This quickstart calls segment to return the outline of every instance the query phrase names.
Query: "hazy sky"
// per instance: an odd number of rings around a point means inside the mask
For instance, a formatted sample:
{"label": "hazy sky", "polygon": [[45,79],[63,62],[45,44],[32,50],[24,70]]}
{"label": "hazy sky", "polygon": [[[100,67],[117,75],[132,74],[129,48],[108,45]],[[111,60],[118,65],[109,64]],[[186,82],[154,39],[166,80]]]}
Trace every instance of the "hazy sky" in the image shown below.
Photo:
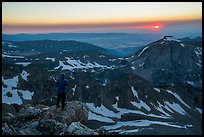
{"label": "hazy sky", "polygon": [[192,31],[197,33],[201,33],[202,25],[202,2],[3,2],[2,7],[2,33],[12,34],[13,33],[36,33],[59,32],[129,32],[133,33],[152,32],[158,33],[159,32],[168,32],[168,30],[176,29],[179,33],[179,30],[186,31]]}

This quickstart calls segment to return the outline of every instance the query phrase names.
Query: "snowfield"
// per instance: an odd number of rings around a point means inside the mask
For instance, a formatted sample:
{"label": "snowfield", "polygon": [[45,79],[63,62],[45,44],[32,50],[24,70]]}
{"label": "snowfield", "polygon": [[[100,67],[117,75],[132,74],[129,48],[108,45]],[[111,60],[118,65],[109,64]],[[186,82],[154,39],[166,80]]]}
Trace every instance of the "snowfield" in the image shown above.
{"label": "snowfield", "polygon": [[79,60],[75,60],[68,57],[64,57],[68,60],[65,62],[69,64],[66,65],[66,63],[65,65],[63,61],[59,61],[59,66],[58,66],[53,69],[60,69],[58,68],[62,67],[62,70],[68,70],[73,71],[75,69],[87,69],[100,68],[111,69],[115,68],[113,66],[109,67],[104,65],[101,65],[95,62],[93,64],[88,61],[88,63],[84,63]]}
{"label": "snowfield", "polygon": [[[4,79],[2,76],[2,83],[3,81],[2,90],[2,103],[11,104],[16,104],[21,105],[23,102],[22,98],[27,100],[31,100],[34,93],[35,92],[31,92],[28,90],[19,90],[14,88],[17,88],[19,78],[20,77],[16,76],[10,79]],[[9,94],[11,95],[8,95]]]}

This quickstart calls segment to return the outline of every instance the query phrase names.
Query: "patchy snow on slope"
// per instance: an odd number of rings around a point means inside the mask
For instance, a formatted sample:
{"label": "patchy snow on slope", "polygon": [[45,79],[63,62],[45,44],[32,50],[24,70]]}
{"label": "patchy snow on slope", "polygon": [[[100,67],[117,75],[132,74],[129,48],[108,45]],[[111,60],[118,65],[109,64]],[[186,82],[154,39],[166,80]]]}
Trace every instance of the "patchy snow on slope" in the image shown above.
{"label": "patchy snow on slope", "polygon": [[117,60],[115,59],[108,59],[108,61],[109,61],[113,62]]}
{"label": "patchy snow on slope", "polygon": [[[22,90],[14,89],[17,87],[18,81],[19,80],[18,76],[16,76],[10,79],[4,79],[2,76],[2,81],[5,86],[6,84],[6,86],[5,88],[2,84],[2,103],[11,104],[16,104],[21,105],[23,103],[22,98],[24,99],[31,100],[34,92],[32,94],[30,91],[26,90]],[[7,96],[8,93],[12,94],[10,95],[12,96]]]}
{"label": "patchy snow on slope", "polygon": [[73,89],[72,87],[73,93],[72,94],[74,95],[76,90],[76,86],[77,88],[76,84]]}
{"label": "patchy snow on slope", "polygon": [[163,102],[170,107],[170,108],[179,113],[183,115],[186,115],[187,114],[183,108],[178,104],[173,102],[173,103],[168,102],[168,101]]}
{"label": "patchy snow on slope", "polygon": [[89,107],[90,111],[91,111],[102,116],[109,117],[118,117],[117,114],[112,111],[108,109],[107,109],[102,103],[100,107],[95,107],[93,103],[87,103],[85,104]]}
{"label": "patchy snow on slope", "polygon": [[196,108],[197,111],[202,114],[202,109],[198,108]]}
{"label": "patchy snow on slope", "polygon": [[159,106],[158,107],[156,106],[152,103],[150,103],[151,105],[155,107],[155,109],[156,109],[160,112],[164,114],[165,116],[170,117],[172,116],[170,115],[164,111],[161,104],[159,102]]}
{"label": "patchy snow on slope", "polygon": [[192,81],[186,81],[186,83],[191,84],[189,85],[195,86],[194,82]]}
{"label": "patchy snow on slope", "polygon": [[13,48],[11,47],[15,48],[18,47],[12,44],[8,44],[8,47]]}
{"label": "patchy snow on slope", "polygon": [[148,111],[152,110],[151,109],[146,103],[140,100],[140,102],[138,103],[134,101],[135,102],[131,102],[131,104],[132,104],[138,108],[141,109],[142,107]]}
{"label": "patchy snow on slope", "polygon": [[21,74],[21,76],[24,80],[28,81],[27,76],[31,75],[28,73],[24,70],[23,70]]}
{"label": "patchy snow on slope", "polygon": [[185,45],[181,43],[179,44],[183,47],[185,47]]}
{"label": "patchy snow on slope", "polygon": [[106,57],[103,55],[98,56],[101,58],[102,58]]}
{"label": "patchy snow on slope", "polygon": [[88,118],[88,120],[96,120],[97,121],[111,123],[115,123],[111,118],[105,117],[98,114],[96,114],[91,111],[89,111]]}
{"label": "patchy snow on slope", "polygon": [[14,64],[20,65],[23,65],[25,67],[31,64],[31,62],[19,62]]}
{"label": "patchy snow on slope", "polygon": [[149,46],[145,47],[139,54],[138,57],[140,57],[140,56],[148,47]]}
{"label": "patchy snow on slope", "polygon": [[116,103],[112,105],[114,109],[115,107],[115,109],[120,112],[114,114],[117,114],[117,118],[121,118],[121,116],[125,114],[132,113],[146,116],[160,118],[166,118],[164,119],[169,118],[169,117],[164,116],[160,116],[152,114],[148,114],[141,112],[143,111],[132,110],[124,108],[119,108],[118,106],[118,102],[116,102]]}
{"label": "patchy snow on slope", "polygon": [[140,66],[138,67],[141,67],[145,64],[143,63],[138,65]]}
{"label": "patchy snow on slope", "polygon": [[159,44],[163,44],[165,42],[163,41]]}
{"label": "patchy snow on slope", "polygon": [[88,55],[84,55],[83,58],[85,59],[90,57]]}
{"label": "patchy snow on slope", "polygon": [[89,89],[89,86],[87,84],[86,89]]}
{"label": "patchy snow on slope", "polygon": [[134,70],[137,68],[134,67],[130,67]]}
{"label": "patchy snow on slope", "polygon": [[116,96],[116,100],[119,101],[119,96]]}
{"label": "patchy snow on slope", "polygon": [[32,100],[32,97],[34,93],[33,91],[32,93],[28,90],[24,90],[26,91],[20,90],[18,91],[21,91],[21,92],[23,96],[22,97],[27,100]]}
{"label": "patchy snow on slope", "polygon": [[131,86],[131,89],[134,96],[138,98],[137,99],[140,99],[138,97],[138,93],[137,92],[134,88],[135,87]]}
{"label": "patchy snow on slope", "polygon": [[180,102],[186,106],[186,107],[191,108],[191,107],[186,104],[180,97],[178,94],[171,92],[173,91],[167,90],[167,92],[168,92],[175,96]]}
{"label": "patchy snow on slope", "polygon": [[66,61],[68,64],[69,65],[65,65],[62,61],[59,61],[59,66],[58,66],[53,69],[60,69],[58,68],[62,67],[62,70],[69,70],[73,71],[75,69],[87,69],[100,68],[111,69],[115,68],[113,66],[109,67],[104,65],[101,65],[95,62],[93,64],[88,61],[88,63],[84,63],[79,60],[70,59],[69,57],[64,57],[68,60]]}
{"label": "patchy snow on slope", "polygon": [[15,56],[2,54],[2,58],[8,57],[9,58],[24,58],[24,56]]}
{"label": "patchy snow on slope", "polygon": [[160,89],[156,88],[153,88],[158,92],[160,92]]}
{"label": "patchy snow on slope", "polygon": [[187,127],[191,127],[193,125],[182,125],[182,126],[174,124],[175,123],[167,122],[156,121],[144,120],[137,120],[133,121],[120,121],[113,125],[103,126],[106,130],[113,132],[119,132],[120,135],[121,133],[121,129],[125,128],[123,127],[131,126],[136,128],[135,131],[136,132],[138,128],[141,129],[138,127],[148,127],[154,124],[154,125],[157,124],[155,125],[160,125],[172,127],[179,128],[187,129]]}
{"label": "patchy snow on slope", "polygon": [[137,97],[138,101],[139,100],[139,103],[138,103],[134,101],[130,103],[135,106],[140,109],[141,109],[142,106],[144,108],[148,111],[152,110],[150,108],[146,103],[139,99],[138,94],[136,90],[135,90],[133,86],[131,86],[131,89],[134,96]]}
{"label": "patchy snow on slope", "polygon": [[198,66],[202,68],[202,64],[198,63],[195,62]]}
{"label": "patchy snow on slope", "polygon": [[202,56],[202,48],[200,47],[196,47],[195,50],[195,52],[198,57]]}
{"label": "patchy snow on slope", "polygon": [[179,42],[181,41],[174,38],[171,36],[165,36],[164,40],[169,41],[174,41]]}
{"label": "patchy snow on slope", "polygon": [[55,62],[55,58],[46,57],[45,60],[52,60],[50,61]]}

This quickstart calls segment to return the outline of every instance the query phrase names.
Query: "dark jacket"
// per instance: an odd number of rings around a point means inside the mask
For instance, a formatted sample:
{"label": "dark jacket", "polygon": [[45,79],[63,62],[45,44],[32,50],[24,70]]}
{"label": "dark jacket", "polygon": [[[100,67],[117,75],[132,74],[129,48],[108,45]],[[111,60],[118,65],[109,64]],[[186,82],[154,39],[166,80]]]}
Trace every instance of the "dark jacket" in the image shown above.
{"label": "dark jacket", "polygon": [[56,83],[58,86],[57,90],[59,94],[60,93],[65,93],[66,91],[66,86],[68,86],[68,81],[64,79],[58,79]]}

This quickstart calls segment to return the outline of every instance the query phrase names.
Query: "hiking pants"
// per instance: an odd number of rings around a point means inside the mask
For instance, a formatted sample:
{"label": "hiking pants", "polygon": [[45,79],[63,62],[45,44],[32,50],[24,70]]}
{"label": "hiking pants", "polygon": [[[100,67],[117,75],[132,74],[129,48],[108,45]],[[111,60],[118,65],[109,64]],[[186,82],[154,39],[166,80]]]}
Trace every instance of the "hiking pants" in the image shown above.
{"label": "hiking pants", "polygon": [[61,101],[62,105],[62,109],[64,109],[65,105],[65,103],[66,93],[58,93],[57,106],[59,106],[59,102]]}

